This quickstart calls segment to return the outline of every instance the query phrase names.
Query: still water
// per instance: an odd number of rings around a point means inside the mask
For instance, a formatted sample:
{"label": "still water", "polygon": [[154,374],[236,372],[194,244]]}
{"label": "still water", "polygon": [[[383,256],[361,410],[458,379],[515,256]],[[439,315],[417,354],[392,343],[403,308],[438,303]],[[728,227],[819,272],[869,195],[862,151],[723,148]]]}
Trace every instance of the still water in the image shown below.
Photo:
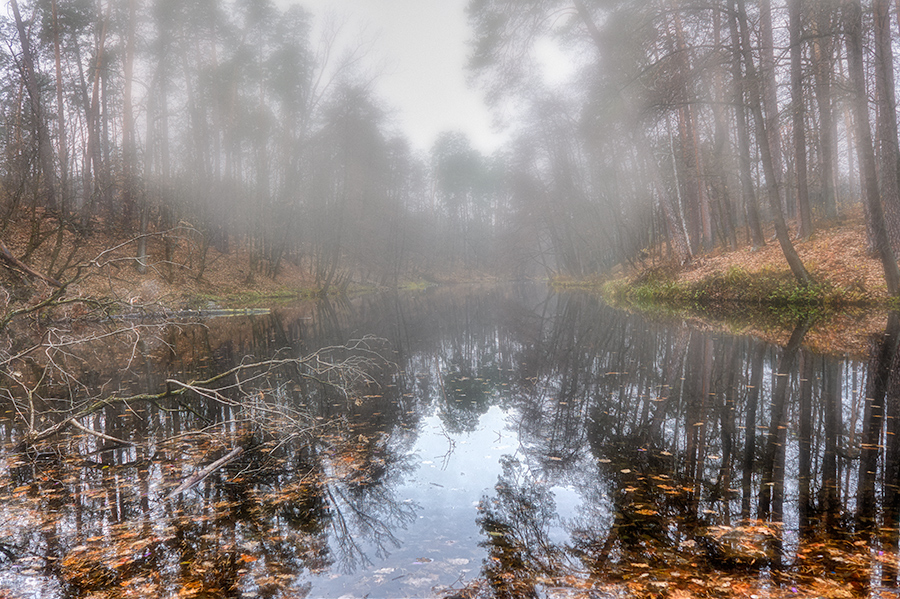
{"label": "still water", "polygon": [[694,329],[682,322],[657,323],[614,309],[587,295],[553,293],[538,285],[424,291],[305,303],[258,315],[164,323],[122,321],[52,328],[38,343],[12,339],[4,361],[6,388],[0,434],[4,444],[0,514],[0,597],[607,597],[611,594],[708,596],[779,595],[866,596],[896,588],[900,462],[900,383],[895,319],[886,336],[873,338],[869,357],[822,356],[801,345],[809,323],[799,323],[786,347]]}

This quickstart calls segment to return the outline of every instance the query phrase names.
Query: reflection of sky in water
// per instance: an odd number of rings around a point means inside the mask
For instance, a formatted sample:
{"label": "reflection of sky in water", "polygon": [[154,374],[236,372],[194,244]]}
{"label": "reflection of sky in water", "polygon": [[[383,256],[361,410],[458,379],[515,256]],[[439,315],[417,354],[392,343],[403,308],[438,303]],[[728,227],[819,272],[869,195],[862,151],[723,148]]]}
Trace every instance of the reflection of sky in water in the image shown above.
{"label": "reflection of sky in water", "polygon": [[554,497],[557,515],[561,518],[554,522],[549,531],[549,540],[554,543],[560,545],[566,544],[570,539],[570,533],[566,524],[577,512],[582,503],[581,495],[572,487],[553,486],[550,491]]}
{"label": "reflection of sky in water", "polygon": [[[436,414],[423,419],[419,437],[413,451],[418,468],[397,490],[397,497],[418,506],[416,521],[405,530],[394,531],[401,544],[398,548],[388,548],[390,555],[385,559],[377,559],[373,548],[370,554],[371,565],[343,575],[333,569],[313,581],[311,596],[320,597],[384,597],[427,596],[451,586],[457,588],[478,575],[486,551],[477,545],[485,539],[476,523],[478,503],[484,495],[492,496],[501,469],[500,456],[516,454],[518,440],[506,426],[507,414],[494,405],[480,418],[477,430],[457,435],[446,434]],[[555,486],[554,491],[562,517],[573,513],[578,503],[577,494],[569,489]]]}

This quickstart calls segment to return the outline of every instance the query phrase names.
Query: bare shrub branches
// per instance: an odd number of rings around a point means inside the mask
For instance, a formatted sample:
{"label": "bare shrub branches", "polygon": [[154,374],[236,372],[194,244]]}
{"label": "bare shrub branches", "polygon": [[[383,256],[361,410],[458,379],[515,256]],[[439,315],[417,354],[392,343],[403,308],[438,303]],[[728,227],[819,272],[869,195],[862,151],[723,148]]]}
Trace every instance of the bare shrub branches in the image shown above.
{"label": "bare shrub branches", "polygon": [[[5,369],[0,373],[22,390],[19,394],[10,393],[18,418],[27,424],[27,432],[20,442],[23,447],[32,446],[73,428],[108,441],[130,443],[92,430],[81,421],[111,406],[124,406],[130,410],[140,403],[175,403],[173,409],[181,409],[175,400],[189,395],[229,408],[234,421],[243,422],[275,435],[289,435],[301,433],[315,424],[311,417],[298,407],[287,387],[304,381],[314,384],[319,390],[361,403],[360,389],[377,383],[375,373],[392,366],[379,352],[379,340],[369,337],[351,341],[344,345],[327,347],[300,358],[276,358],[259,361],[247,360],[218,374],[199,380],[165,379],[165,388],[155,393],[96,395],[76,403],[72,397],[61,399],[41,398],[36,395],[48,375],[79,387],[79,378],[56,359],[74,341],[44,346],[47,359],[39,379],[29,384],[22,380],[21,372]],[[135,326],[102,335],[87,336],[84,342],[121,334],[140,335],[140,329]],[[38,407],[50,403],[67,403],[67,409]],[[15,360],[9,359],[0,363],[8,366],[23,359],[20,354]],[[306,388],[306,394],[316,393],[316,389]],[[42,427],[37,424],[45,421],[53,422]]]}
{"label": "bare shrub branches", "polygon": [[[136,246],[149,238],[176,238],[185,241],[193,247],[197,243],[190,235],[180,236],[181,232],[191,233],[196,232],[193,228],[181,225],[164,231],[137,235],[119,243],[103,249],[91,258],[85,259],[67,268],[67,277],[59,279],[40,273],[14,256],[0,239],[0,263],[12,269],[43,281],[53,289],[52,293],[35,303],[13,307],[14,302],[7,292],[6,297],[6,308],[0,317],[0,331],[6,329],[11,322],[18,318],[73,304],[83,304],[96,308],[109,310],[118,303],[133,308],[136,297],[125,298],[117,297],[115,292],[108,293],[109,298],[101,299],[89,297],[69,296],[70,290],[79,283],[86,281],[89,277],[100,276],[112,281],[111,269],[118,269],[123,264],[132,265],[137,264],[149,269],[160,278],[166,278],[161,269],[175,267],[188,269],[189,266],[168,260],[156,260],[151,263],[137,255],[131,255],[125,250],[131,246]],[[194,250],[188,250],[189,257]],[[142,307],[146,302],[142,299]]]}

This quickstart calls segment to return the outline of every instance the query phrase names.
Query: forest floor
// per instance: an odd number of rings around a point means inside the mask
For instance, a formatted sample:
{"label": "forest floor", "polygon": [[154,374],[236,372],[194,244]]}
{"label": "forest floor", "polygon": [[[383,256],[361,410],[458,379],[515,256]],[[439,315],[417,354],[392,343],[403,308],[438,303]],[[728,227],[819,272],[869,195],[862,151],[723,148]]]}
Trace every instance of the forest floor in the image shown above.
{"label": "forest floor", "polygon": [[[148,258],[146,272],[141,274],[137,269],[138,242],[134,236],[118,234],[114,227],[97,226],[93,234],[77,236],[65,228],[59,245],[56,220],[51,218],[41,219],[37,235],[43,240],[36,249],[29,253],[33,238],[32,219],[23,217],[10,223],[0,236],[15,257],[20,258],[36,271],[57,278],[68,285],[66,297],[95,299],[151,309],[190,309],[211,302],[230,306],[245,305],[268,298],[295,297],[312,291],[315,281],[307,270],[287,260],[283,260],[276,276],[266,275],[251,267],[251,254],[241,245],[235,243],[227,253],[211,246],[204,249],[201,236],[187,225],[147,236]],[[42,282],[0,262],[0,285],[13,292],[13,299],[29,302],[28,294],[39,296],[48,294]],[[79,264],[83,266],[82,275],[72,282]],[[57,243],[59,248],[57,258],[53,258]]]}
{"label": "forest floor", "polygon": [[793,241],[814,282],[808,289],[800,288],[791,273],[777,241],[770,237],[764,247],[721,250],[701,255],[683,267],[648,260],[641,267],[619,272],[615,279],[604,283],[605,296],[616,305],[662,317],[686,318],[701,326],[757,336],[784,345],[797,324],[808,318],[813,324],[805,339],[805,345],[818,352],[841,355],[866,355],[870,341],[885,330],[888,309],[895,305],[888,295],[881,261],[867,250],[866,231],[861,211],[855,211],[834,222],[822,223],[810,239]]}

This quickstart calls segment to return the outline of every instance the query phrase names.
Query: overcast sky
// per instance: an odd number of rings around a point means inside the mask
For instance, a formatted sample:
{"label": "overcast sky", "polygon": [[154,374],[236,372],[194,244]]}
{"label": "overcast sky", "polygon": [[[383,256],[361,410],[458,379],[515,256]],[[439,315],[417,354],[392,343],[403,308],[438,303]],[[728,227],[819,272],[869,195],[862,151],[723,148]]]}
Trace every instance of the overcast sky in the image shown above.
{"label": "overcast sky", "polygon": [[380,96],[395,112],[396,120],[416,150],[429,150],[438,133],[445,130],[460,130],[468,134],[474,146],[486,153],[494,151],[502,138],[492,130],[490,114],[483,102],[481,92],[467,87],[466,78],[467,42],[470,36],[465,14],[466,0],[281,0],[280,4],[299,3],[315,15],[319,24],[328,11],[347,18],[346,32],[348,44],[361,33],[374,42],[371,61],[380,74],[377,89]]}

